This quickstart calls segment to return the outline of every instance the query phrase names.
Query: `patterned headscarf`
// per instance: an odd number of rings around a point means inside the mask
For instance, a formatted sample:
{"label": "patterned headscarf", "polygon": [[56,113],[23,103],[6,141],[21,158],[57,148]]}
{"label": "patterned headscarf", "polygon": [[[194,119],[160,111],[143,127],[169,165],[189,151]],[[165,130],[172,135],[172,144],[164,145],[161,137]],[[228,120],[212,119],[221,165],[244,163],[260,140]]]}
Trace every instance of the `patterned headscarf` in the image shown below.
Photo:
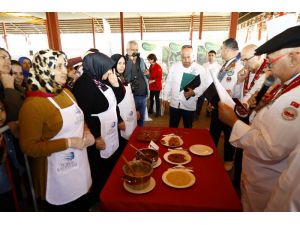
{"label": "patterned headscarf", "polygon": [[63,85],[58,84],[55,80],[55,76],[54,69],[56,68],[56,64],[58,59],[58,57],[62,55],[64,58],[66,64],[67,62],[67,57],[64,52],[48,49],[44,50],[41,50],[35,54],[32,62],[33,66],[30,70],[30,72],[28,80],[28,87],[29,91],[40,91],[49,93],[56,94],[60,93],[63,89]]}

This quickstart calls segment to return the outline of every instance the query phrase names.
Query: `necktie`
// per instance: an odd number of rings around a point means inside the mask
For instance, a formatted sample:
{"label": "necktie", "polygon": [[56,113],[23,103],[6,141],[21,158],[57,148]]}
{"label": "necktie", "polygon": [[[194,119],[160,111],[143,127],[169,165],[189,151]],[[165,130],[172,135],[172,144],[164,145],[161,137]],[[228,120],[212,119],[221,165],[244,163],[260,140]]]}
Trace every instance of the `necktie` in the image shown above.
{"label": "necktie", "polygon": [[227,63],[227,60],[223,65],[218,74],[218,77],[217,77],[220,82],[221,82],[225,75],[226,75],[226,71],[225,67]]}

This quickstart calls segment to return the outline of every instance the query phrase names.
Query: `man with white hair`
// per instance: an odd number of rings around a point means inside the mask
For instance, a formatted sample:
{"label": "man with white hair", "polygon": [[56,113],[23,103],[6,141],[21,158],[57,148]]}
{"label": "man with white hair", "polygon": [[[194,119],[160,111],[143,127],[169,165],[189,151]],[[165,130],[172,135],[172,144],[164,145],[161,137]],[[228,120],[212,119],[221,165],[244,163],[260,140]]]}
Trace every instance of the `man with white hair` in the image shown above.
{"label": "man with white hair", "polygon": [[147,97],[149,92],[148,89],[148,81],[145,75],[149,75],[149,72],[146,67],[144,60],[140,57],[140,53],[138,51],[138,43],[135,41],[129,41],[127,47],[125,74],[125,78],[128,83],[131,83],[131,86],[134,97],[136,108],[138,114],[138,125],[143,126],[145,118],[145,114],[147,101]]}
{"label": "man with white hair", "polygon": [[300,64],[300,26],[296,26],[286,30],[275,36],[257,49],[255,55],[267,54],[267,63],[272,75],[277,78],[282,82],[268,93],[259,104],[262,106],[252,121],[251,127],[239,120],[231,107],[223,103],[219,102],[219,118],[225,123],[232,127],[232,132],[230,138],[230,142],[235,146],[244,149],[242,176],[241,179],[241,198],[244,211],[300,211],[300,168],[299,166],[300,158]]}
{"label": "man with white hair", "polygon": [[[238,99],[244,104],[248,105],[247,102],[251,96],[255,93],[260,90],[266,78],[270,74],[266,67],[267,61],[263,56],[259,55],[259,56],[255,55],[255,51],[258,46],[253,44],[249,44],[242,49],[241,54],[241,61],[243,65],[243,69],[238,72],[237,81],[233,88],[233,97]],[[237,149],[235,154],[234,163],[234,170],[233,183],[235,187],[239,187],[240,183],[240,178],[242,167],[242,163],[243,149]]]}
{"label": "man with white hair", "polygon": [[251,44],[244,47],[241,52],[241,61],[243,65],[243,69],[238,72],[237,81],[233,89],[233,97],[240,99],[242,103],[246,103],[249,99],[255,92],[259,91],[269,73],[266,69],[267,60],[263,56],[259,55],[259,56],[255,55],[255,50],[259,46]]}
{"label": "man with white hair", "polygon": [[[204,92],[212,81],[211,77],[207,76],[204,68],[194,61],[193,54],[193,49],[191,45],[183,45],[181,51],[181,62],[176,63],[171,67],[168,75],[166,81],[163,92],[163,106],[166,108],[169,104],[170,100],[170,112],[169,127],[178,128],[181,117],[183,118],[184,128],[192,128],[192,125],[198,97]],[[183,78],[184,73],[195,75],[195,76],[200,74],[201,84],[193,90],[190,88],[186,91],[180,91],[181,82]]]}

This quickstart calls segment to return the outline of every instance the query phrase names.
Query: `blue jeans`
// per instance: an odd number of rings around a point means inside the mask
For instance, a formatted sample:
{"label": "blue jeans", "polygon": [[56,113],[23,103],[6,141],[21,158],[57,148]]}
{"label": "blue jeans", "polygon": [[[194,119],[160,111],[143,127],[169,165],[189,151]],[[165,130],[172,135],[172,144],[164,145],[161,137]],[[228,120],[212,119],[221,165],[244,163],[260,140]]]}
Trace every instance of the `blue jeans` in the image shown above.
{"label": "blue jeans", "polygon": [[147,100],[147,96],[134,96],[135,106],[136,104],[136,110],[139,111],[140,115],[140,118],[137,122],[138,126],[143,126],[145,117],[146,104]]}
{"label": "blue jeans", "polygon": [[190,111],[182,109],[178,109],[176,108],[170,107],[170,114],[169,123],[169,127],[174,128],[178,128],[181,117],[183,118],[184,128],[192,128],[193,121],[194,119],[194,115],[195,111]]}

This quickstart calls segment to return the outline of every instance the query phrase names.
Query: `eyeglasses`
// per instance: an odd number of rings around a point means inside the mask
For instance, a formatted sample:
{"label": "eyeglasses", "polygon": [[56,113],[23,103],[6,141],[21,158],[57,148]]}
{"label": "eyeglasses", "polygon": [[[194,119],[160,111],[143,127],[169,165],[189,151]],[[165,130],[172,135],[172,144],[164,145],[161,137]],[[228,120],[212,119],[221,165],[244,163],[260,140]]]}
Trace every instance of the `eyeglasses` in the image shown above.
{"label": "eyeglasses", "polygon": [[255,57],[255,55],[252,56],[248,58],[241,59],[241,62],[245,63]]}
{"label": "eyeglasses", "polygon": [[279,60],[288,55],[288,53],[281,55],[272,59],[268,59],[267,57],[268,62],[267,60],[267,67],[270,68],[271,64],[272,64]]}

